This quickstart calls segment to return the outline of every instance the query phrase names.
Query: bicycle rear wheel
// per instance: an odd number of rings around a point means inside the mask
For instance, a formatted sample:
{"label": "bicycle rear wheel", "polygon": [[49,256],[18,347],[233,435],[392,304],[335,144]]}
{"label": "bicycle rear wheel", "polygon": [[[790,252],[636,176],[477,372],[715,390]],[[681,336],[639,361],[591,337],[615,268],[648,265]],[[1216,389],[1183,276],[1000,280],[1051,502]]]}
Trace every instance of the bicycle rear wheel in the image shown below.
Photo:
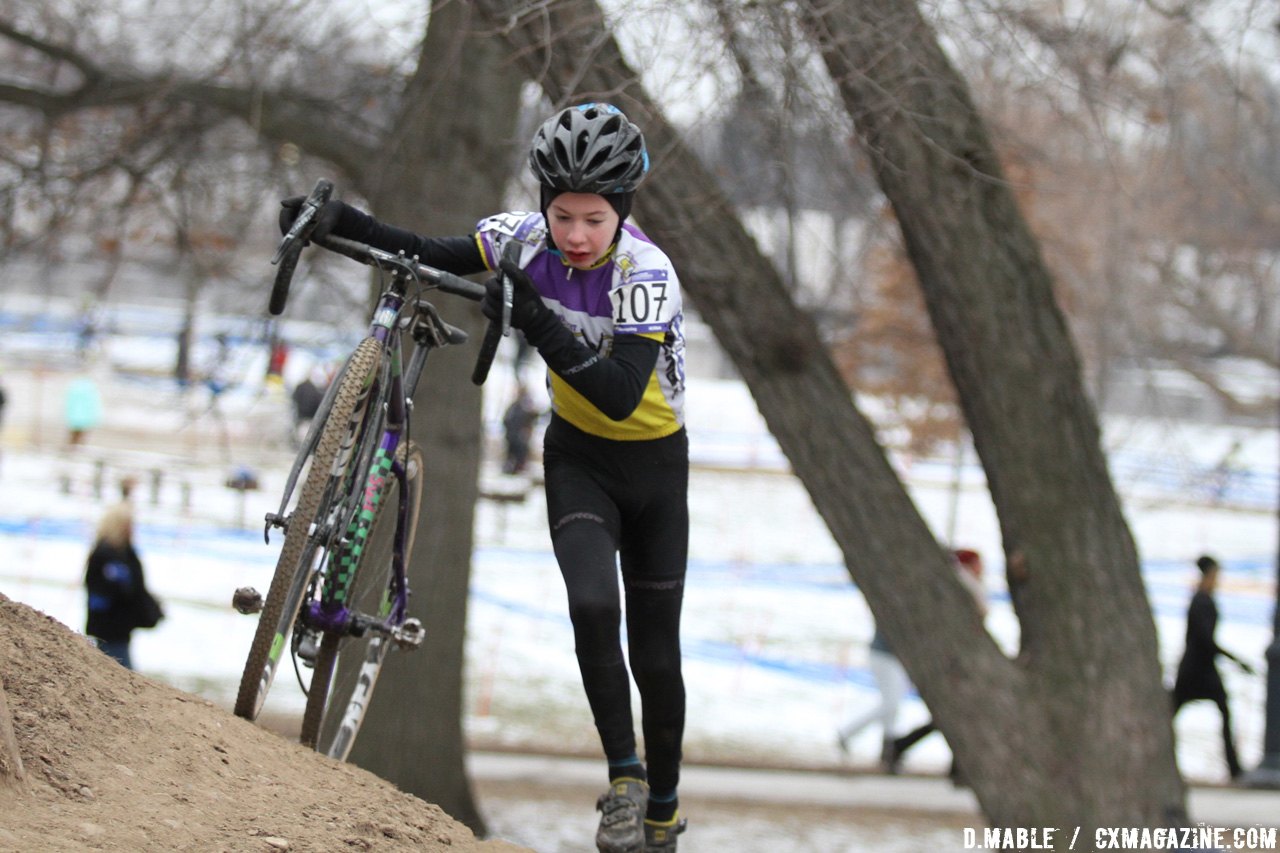
{"label": "bicycle rear wheel", "polygon": [[374,338],[365,338],[349,358],[335,382],[339,383],[333,404],[322,427],[286,528],[284,542],[245,664],[234,709],[238,716],[255,721],[271,686],[304,599],[313,587],[313,574],[323,567],[332,530],[335,504],[344,500],[352,463],[364,432],[378,414],[369,403],[377,399],[379,370],[384,347]]}
{"label": "bicycle rear wheel", "polygon": [[[346,759],[362,724],[383,664],[396,639],[372,628],[359,637],[325,633],[317,656],[300,737],[302,743],[341,761]],[[404,469],[403,495],[398,477],[378,475],[376,457],[372,476],[381,478],[371,495],[373,510],[360,519],[364,532],[350,532],[347,541],[364,544],[351,554],[353,569],[346,606],[363,615],[386,621],[394,602],[394,545],[396,524],[402,500],[405,508],[404,555],[406,566],[411,554],[423,488],[423,454],[417,445],[408,441],[397,450],[397,460]]]}

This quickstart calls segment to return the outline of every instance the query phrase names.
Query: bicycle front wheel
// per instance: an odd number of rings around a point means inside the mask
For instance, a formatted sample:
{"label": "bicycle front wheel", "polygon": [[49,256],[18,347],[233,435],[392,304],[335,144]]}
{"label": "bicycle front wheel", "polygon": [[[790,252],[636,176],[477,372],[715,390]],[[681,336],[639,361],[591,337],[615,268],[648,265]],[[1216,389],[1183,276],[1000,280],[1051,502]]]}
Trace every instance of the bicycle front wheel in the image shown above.
{"label": "bicycle front wheel", "polygon": [[338,506],[345,498],[352,464],[362,437],[378,414],[370,403],[376,399],[383,346],[373,338],[365,338],[350,357],[335,382],[340,383],[308,464],[299,495],[286,527],[284,542],[245,664],[234,709],[237,715],[249,720],[256,720],[275,676],[304,599],[313,587],[314,574],[324,567]]}
{"label": "bicycle front wheel", "polygon": [[[403,557],[406,567],[411,554],[423,489],[423,454],[416,444],[407,441],[396,453],[404,474],[403,494],[399,478],[380,472],[377,456],[370,477],[365,511],[359,522],[363,530],[350,532],[347,540],[357,544],[350,556],[352,566],[347,602],[352,611],[385,622],[390,615],[395,599],[394,559],[396,522],[403,503],[405,516]],[[300,738],[302,743],[338,760],[346,760],[362,723],[387,654],[396,641],[384,632],[370,628],[361,636],[324,635],[317,657]]]}

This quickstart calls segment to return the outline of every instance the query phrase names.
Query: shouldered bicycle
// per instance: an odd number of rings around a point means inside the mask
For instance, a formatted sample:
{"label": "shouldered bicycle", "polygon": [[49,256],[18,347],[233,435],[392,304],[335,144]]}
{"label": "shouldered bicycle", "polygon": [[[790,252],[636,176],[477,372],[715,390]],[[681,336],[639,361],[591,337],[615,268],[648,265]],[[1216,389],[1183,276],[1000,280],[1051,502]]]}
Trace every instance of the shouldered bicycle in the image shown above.
{"label": "shouldered bicycle", "polygon": [[[410,434],[411,400],[430,351],[467,341],[467,333],[445,322],[423,294],[434,289],[479,301],[485,294],[484,286],[404,257],[335,236],[313,237],[319,211],[332,195],[333,183],[321,179],[306,199],[271,262],[279,265],[268,308],[272,314],[282,313],[301,251],[310,241],[379,270],[384,282],[365,336],[330,384],[290,472],[278,510],[265,515],[264,539],[275,529],[284,532],[283,544],[266,598],[251,588],[236,589],[232,605],[240,612],[260,616],[245,664],[234,709],[243,719],[256,720],[287,650],[307,699],[300,735],[301,743],[340,760],[348,757],[389,650],[418,648],[425,634],[421,622],[408,614],[409,588],[406,575],[423,489],[423,453]],[[490,323],[472,378],[482,384],[509,319],[510,285],[505,283],[504,318]],[[406,363],[404,356],[406,335],[415,344]]]}

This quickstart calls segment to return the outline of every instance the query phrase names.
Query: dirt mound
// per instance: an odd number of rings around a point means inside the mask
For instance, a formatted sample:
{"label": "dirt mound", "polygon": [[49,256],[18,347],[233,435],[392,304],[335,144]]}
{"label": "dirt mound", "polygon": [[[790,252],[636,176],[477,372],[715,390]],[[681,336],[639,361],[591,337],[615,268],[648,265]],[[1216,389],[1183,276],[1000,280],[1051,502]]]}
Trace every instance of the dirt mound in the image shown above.
{"label": "dirt mound", "polygon": [[[460,851],[492,853],[522,849],[500,841],[481,841],[437,807],[406,794],[363,770],[327,759],[234,716],[204,700],[124,670],[56,620],[0,595],[0,674],[21,766],[21,779],[11,755],[0,760],[0,850],[207,851]],[[0,701],[0,754],[4,754],[5,719]]]}

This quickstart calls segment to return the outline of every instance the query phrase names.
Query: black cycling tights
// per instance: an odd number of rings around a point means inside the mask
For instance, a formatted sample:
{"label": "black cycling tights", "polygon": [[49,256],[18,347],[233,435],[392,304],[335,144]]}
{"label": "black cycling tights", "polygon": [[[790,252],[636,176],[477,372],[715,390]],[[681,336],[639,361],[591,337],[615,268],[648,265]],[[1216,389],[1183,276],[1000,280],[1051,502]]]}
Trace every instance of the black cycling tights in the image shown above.
{"label": "black cycling tights", "polygon": [[649,783],[655,791],[674,790],[678,781],[685,713],[679,630],[688,545],[688,446],[685,432],[652,441],[615,442],[587,435],[555,417],[547,432],[544,458],[548,512],[554,550],[565,582],[582,680],[607,759],[617,763],[637,753],[628,672],[620,643],[621,613],[617,561],[619,556],[625,596],[628,657],[639,694]]}

